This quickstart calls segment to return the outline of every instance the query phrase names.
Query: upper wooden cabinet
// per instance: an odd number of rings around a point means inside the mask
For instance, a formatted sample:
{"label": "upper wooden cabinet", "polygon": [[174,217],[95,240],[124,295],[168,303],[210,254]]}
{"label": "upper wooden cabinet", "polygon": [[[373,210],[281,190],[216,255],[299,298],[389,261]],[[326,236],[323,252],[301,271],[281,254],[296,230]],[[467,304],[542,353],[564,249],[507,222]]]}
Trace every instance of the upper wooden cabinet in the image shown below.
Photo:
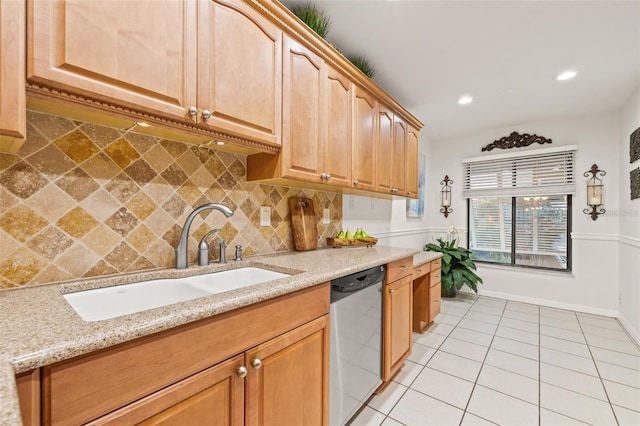
{"label": "upper wooden cabinet", "polygon": [[237,0],[210,0],[199,3],[205,9],[198,12],[198,101],[200,125],[235,135],[275,145],[281,144],[282,60],[282,31],[244,2]]}
{"label": "upper wooden cabinet", "polygon": [[307,48],[289,37],[284,38],[283,91],[283,146],[281,151],[282,161],[282,176],[290,178],[297,178],[314,182],[321,182],[321,170],[323,163],[323,149],[326,137],[326,86],[327,82],[326,67],[323,60]]}
{"label": "upper wooden cabinet", "polygon": [[406,155],[407,151],[407,135],[408,131],[406,122],[395,115],[394,120],[393,143],[393,149],[391,154],[392,158],[392,186],[391,190],[392,194],[404,196],[406,195],[406,187],[407,159]]}
{"label": "upper wooden cabinet", "polygon": [[352,96],[353,86],[350,80],[344,75],[331,67],[327,67],[327,118],[324,123],[327,134],[322,154],[323,164],[321,170],[325,175],[324,179],[332,184],[347,187],[351,187],[352,165],[352,117],[353,101]]}
{"label": "upper wooden cabinet", "polygon": [[385,193],[391,193],[393,186],[392,168],[394,164],[393,158],[394,124],[394,117],[393,112],[382,105],[379,105],[377,117],[376,148],[377,153],[376,170],[376,190]]}
{"label": "upper wooden cabinet", "polygon": [[25,48],[26,6],[23,0],[0,1],[0,152],[16,153],[26,136],[26,102],[25,79]]}
{"label": "upper wooden cabinet", "polygon": [[352,161],[353,183],[353,188],[371,191],[375,191],[376,149],[377,109],[377,100],[367,91],[358,86],[355,86],[354,94],[353,115],[354,119],[353,124],[353,154]]}
{"label": "upper wooden cabinet", "polygon": [[345,76],[327,65],[323,60],[299,42],[284,36],[283,89],[283,141],[280,155],[256,154],[248,157],[248,180],[257,180],[279,178],[302,180],[307,182],[345,187],[351,187],[352,147],[352,84]]}
{"label": "upper wooden cabinet", "polygon": [[[147,121],[155,126],[144,133],[199,143],[214,139],[230,143],[224,149],[249,154],[247,180],[277,180],[288,185],[292,179],[317,188],[325,185],[392,195],[414,195],[415,165],[404,163],[410,156],[422,124],[276,0],[93,0],[16,0],[2,3],[0,14],[2,46],[0,85],[1,90],[0,152],[16,151],[13,140],[24,136],[26,113],[24,85],[29,96],[68,102],[63,113],[80,120],[119,121],[108,125],[129,127],[133,121]],[[19,26],[13,26],[14,21],[26,22],[26,54]],[[34,106],[50,113],[58,105],[45,102]],[[26,56],[26,73],[13,63]],[[409,134],[409,125],[415,129],[415,134]]]}
{"label": "upper wooden cabinet", "polygon": [[182,120],[190,120],[189,109],[196,101],[196,3],[189,0],[141,0],[133,2],[118,1],[28,0],[27,77],[30,81],[89,97]]}
{"label": "upper wooden cabinet", "polygon": [[419,184],[419,135],[417,130],[413,127],[409,125],[406,141],[406,196],[413,198],[418,198]]}

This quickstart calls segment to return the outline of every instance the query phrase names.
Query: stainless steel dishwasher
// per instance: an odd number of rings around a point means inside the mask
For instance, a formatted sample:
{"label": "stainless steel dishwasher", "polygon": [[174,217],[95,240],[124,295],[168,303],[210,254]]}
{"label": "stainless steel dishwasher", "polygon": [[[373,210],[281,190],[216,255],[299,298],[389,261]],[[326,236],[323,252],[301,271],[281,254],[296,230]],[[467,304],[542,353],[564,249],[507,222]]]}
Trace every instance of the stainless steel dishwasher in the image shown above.
{"label": "stainless steel dishwasher", "polygon": [[330,426],[342,426],[351,418],[382,382],[382,288],[384,284],[385,265],[372,268],[331,281],[331,353],[330,376]]}

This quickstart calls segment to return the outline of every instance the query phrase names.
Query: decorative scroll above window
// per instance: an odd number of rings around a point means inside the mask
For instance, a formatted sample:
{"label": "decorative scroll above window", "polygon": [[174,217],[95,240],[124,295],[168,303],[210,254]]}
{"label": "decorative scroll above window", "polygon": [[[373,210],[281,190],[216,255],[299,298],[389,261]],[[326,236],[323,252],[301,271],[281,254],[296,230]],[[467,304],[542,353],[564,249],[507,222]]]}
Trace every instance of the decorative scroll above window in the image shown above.
{"label": "decorative scroll above window", "polygon": [[510,135],[494,141],[494,142],[483,147],[481,152],[490,151],[495,148],[506,149],[525,147],[537,143],[541,144],[552,143],[552,140],[535,134],[531,135],[526,133],[520,134],[514,131]]}

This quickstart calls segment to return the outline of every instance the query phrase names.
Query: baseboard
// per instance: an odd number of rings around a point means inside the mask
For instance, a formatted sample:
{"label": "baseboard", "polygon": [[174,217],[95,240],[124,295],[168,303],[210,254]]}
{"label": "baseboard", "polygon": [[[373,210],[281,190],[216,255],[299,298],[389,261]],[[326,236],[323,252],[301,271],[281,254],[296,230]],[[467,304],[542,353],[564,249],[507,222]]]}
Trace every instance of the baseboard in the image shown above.
{"label": "baseboard", "polygon": [[559,302],[546,299],[541,299],[498,292],[479,289],[479,295],[484,296],[491,297],[525,303],[533,304],[553,308],[569,310],[579,312],[615,318],[619,317],[619,312],[615,310],[611,310]]}
{"label": "baseboard", "polygon": [[629,335],[635,342],[640,348],[640,332],[639,332],[633,328],[629,322],[624,318],[621,314],[618,318],[618,319]]}

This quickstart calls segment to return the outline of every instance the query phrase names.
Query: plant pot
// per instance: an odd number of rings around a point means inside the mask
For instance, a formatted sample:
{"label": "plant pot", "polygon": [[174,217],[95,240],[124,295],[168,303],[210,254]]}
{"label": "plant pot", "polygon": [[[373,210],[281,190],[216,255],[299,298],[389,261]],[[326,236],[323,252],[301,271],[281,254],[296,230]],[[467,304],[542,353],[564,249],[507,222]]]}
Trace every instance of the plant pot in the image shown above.
{"label": "plant pot", "polygon": [[447,291],[444,287],[441,287],[441,297],[447,297],[449,298],[456,297],[457,293],[457,291],[455,285],[451,287],[450,291]]}

